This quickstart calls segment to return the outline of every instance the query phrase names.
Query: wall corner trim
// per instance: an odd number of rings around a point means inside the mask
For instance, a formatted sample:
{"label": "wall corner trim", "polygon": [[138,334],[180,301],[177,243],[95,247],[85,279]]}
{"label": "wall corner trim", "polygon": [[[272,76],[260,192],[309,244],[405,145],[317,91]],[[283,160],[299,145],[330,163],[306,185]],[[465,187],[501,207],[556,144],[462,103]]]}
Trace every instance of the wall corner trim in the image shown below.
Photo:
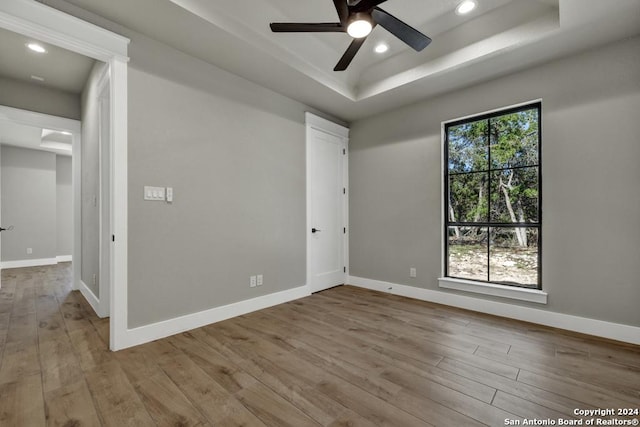
{"label": "wall corner trim", "polygon": [[640,327],[615,323],[582,317],[500,302],[446,292],[415,287],[359,277],[350,276],[348,281],[350,285],[368,289],[416,299],[465,309],[469,310],[523,321],[609,339],[640,345]]}
{"label": "wall corner trim", "polygon": [[225,320],[238,316],[281,304],[311,295],[308,285],[298,287],[262,296],[190,314],[127,330],[115,351],[138,345]]}

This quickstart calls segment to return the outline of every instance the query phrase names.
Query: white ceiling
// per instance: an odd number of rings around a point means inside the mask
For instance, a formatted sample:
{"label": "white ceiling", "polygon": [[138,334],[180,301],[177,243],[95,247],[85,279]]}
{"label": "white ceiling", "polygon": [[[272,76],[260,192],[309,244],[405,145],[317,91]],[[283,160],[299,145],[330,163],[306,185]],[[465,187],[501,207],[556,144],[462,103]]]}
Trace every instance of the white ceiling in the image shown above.
{"label": "white ceiling", "polygon": [[50,130],[40,127],[30,126],[7,120],[0,120],[0,144],[45,151],[63,155],[71,156],[71,152],[72,136],[63,134],[56,130]]}
{"label": "white ceiling", "polygon": [[[76,94],[80,94],[88,77],[94,62],[92,59],[58,47],[46,44],[34,39],[0,28],[0,77],[4,77],[23,81]],[[44,47],[48,52],[41,54],[29,50],[26,45],[32,42],[36,42]],[[31,75],[42,77],[45,81],[32,80]]]}
{"label": "white ceiling", "polygon": [[[413,51],[380,27],[376,28],[346,72],[333,72],[333,68],[351,41],[348,35],[339,33],[301,34],[273,34],[268,27],[269,22],[337,22],[337,17],[332,0],[271,0],[249,1],[227,0],[68,0],[68,2],[163,42],[175,48],[347,121],[372,115],[477,82],[490,79],[556,58],[640,33],[640,0],[478,0],[479,9],[462,18],[453,12],[459,0],[388,0],[379,6],[433,38],[433,43],[420,53]],[[391,49],[382,56],[371,51],[378,41],[386,41]]]}

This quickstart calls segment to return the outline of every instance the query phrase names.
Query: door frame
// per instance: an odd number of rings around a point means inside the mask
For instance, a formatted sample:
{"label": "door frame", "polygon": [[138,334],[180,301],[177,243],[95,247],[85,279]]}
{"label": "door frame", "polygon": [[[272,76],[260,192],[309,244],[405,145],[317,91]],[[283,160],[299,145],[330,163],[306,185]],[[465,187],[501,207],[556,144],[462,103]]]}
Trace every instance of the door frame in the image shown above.
{"label": "door frame", "polygon": [[[111,296],[111,285],[113,250],[111,240],[113,225],[112,217],[113,195],[109,188],[113,180],[111,175],[113,168],[111,162],[112,154],[112,140],[103,140],[103,132],[105,124],[103,115],[104,111],[103,102],[110,101],[110,76],[109,67],[104,67],[97,84],[98,104],[98,153],[99,211],[99,298],[98,315],[103,318],[110,316]],[[110,114],[106,123],[109,127],[111,119]]]}
{"label": "door frame", "polygon": [[312,152],[310,148],[311,140],[311,130],[317,130],[335,136],[341,139],[345,150],[343,158],[343,185],[345,192],[343,199],[342,210],[343,225],[346,229],[346,233],[343,234],[343,260],[345,268],[344,275],[344,283],[346,283],[349,273],[349,235],[350,231],[349,226],[349,190],[348,175],[349,151],[348,147],[349,139],[349,129],[345,127],[325,119],[309,112],[305,112],[306,140],[305,146],[306,152],[306,225],[305,233],[306,243],[306,282],[310,292],[317,292],[321,289],[314,289],[312,281],[313,272],[312,271],[311,228],[313,227],[312,220],[312,199],[313,191],[311,171],[311,164],[314,160]]}
{"label": "door frame", "polygon": [[[0,5],[0,27],[104,62],[108,65],[111,82],[110,92],[111,142],[112,150],[110,187],[112,206],[113,257],[111,261],[112,271],[110,286],[111,305],[110,310],[110,349],[116,350],[130,346],[129,331],[127,325],[127,298],[128,264],[127,251],[128,231],[127,226],[128,204],[128,184],[127,95],[128,47],[129,39],[33,0],[1,0]],[[75,257],[82,248],[77,245],[79,236],[75,236],[74,255],[74,265],[78,264]],[[79,270],[74,267],[74,286],[78,286],[80,279]],[[77,203],[74,207],[74,217],[76,224],[80,213]]]}

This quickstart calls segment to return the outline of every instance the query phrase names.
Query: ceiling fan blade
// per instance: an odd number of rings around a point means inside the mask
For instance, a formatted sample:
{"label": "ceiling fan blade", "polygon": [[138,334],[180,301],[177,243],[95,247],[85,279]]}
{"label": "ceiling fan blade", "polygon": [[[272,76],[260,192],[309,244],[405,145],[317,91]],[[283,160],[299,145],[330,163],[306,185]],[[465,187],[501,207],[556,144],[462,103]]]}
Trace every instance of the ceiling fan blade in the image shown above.
{"label": "ceiling fan blade", "polygon": [[333,0],[335,7],[339,17],[340,21],[343,26],[346,26],[349,15],[349,8],[347,4],[347,0]]}
{"label": "ceiling fan blade", "polygon": [[427,36],[385,11],[376,7],[372,12],[372,16],[375,22],[383,27],[415,50],[420,51],[430,44],[432,40]]}
{"label": "ceiling fan blade", "polygon": [[351,8],[350,8],[352,12],[364,12],[370,10],[380,4],[386,1],[387,0],[362,0],[357,3],[351,6]]}
{"label": "ceiling fan blade", "polygon": [[363,44],[367,37],[362,37],[364,38],[354,39],[351,43],[342,57],[339,61],[337,65],[335,66],[334,71],[344,71],[348,67]]}
{"label": "ceiling fan blade", "polygon": [[345,30],[341,23],[271,23],[270,27],[273,32],[344,32]]}

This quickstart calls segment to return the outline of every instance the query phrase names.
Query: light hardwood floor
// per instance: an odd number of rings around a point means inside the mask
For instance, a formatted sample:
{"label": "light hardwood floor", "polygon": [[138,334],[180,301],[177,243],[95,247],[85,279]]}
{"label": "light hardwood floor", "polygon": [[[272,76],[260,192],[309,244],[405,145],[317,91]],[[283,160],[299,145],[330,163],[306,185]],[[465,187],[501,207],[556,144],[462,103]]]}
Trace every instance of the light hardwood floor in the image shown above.
{"label": "light hardwood floor", "polygon": [[327,290],[313,296],[116,353],[108,352],[108,321],[97,318],[79,293],[70,289],[70,263],[57,266],[3,270],[0,294],[0,426],[193,426],[204,425],[227,426],[456,426],[505,425],[505,419],[538,418],[571,419],[575,408],[640,408],[640,348],[518,322],[346,286]]}

